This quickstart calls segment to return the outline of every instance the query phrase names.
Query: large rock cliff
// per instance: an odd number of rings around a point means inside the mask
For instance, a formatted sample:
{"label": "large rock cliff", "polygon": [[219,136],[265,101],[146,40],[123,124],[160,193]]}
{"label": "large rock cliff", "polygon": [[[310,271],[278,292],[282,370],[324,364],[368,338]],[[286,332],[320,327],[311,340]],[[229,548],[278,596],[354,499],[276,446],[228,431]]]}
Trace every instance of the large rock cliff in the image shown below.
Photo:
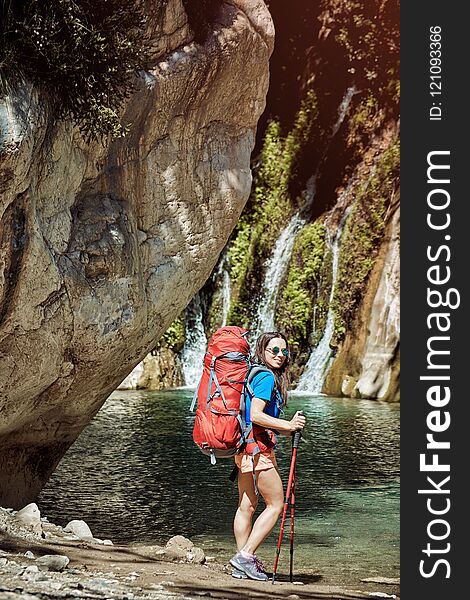
{"label": "large rock cliff", "polygon": [[250,155],[254,144],[257,121],[264,108],[268,82],[268,62],[273,46],[273,24],[263,2],[256,0],[231,0],[221,4],[206,40],[196,43],[181,0],[170,0],[154,30],[155,66],[140,76],[139,89],[124,105],[122,120],[131,127],[126,138],[101,143],[85,143],[70,122],[52,120],[46,100],[26,83],[14,94],[3,99],[0,105],[0,405],[0,505],[18,507],[35,498],[59,460],[112,391],[141,360],[208,277],[246,202],[251,186]]}

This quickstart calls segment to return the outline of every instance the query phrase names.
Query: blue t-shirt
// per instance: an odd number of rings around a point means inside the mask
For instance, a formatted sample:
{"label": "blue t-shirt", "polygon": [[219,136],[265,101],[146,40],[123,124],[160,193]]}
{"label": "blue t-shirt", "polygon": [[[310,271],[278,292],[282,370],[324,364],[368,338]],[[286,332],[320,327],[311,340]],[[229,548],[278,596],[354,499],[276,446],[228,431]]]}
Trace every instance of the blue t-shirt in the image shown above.
{"label": "blue t-shirt", "polygon": [[[269,372],[261,372],[255,375],[251,383],[251,387],[253,391],[253,397],[266,401],[264,412],[269,415],[278,418],[281,412],[282,399],[275,385],[275,379],[273,373]],[[246,395],[245,414],[246,424],[251,423],[251,400],[252,398],[249,393]]]}

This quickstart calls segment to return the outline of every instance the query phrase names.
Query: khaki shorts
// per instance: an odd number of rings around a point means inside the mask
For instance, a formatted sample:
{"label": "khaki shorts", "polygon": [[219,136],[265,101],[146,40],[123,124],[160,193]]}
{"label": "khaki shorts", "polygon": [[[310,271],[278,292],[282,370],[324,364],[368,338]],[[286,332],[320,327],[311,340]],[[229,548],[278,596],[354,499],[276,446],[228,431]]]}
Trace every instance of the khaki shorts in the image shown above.
{"label": "khaki shorts", "polygon": [[[277,468],[276,458],[273,450],[268,452],[256,454],[254,458],[254,472],[266,470],[273,468]],[[235,456],[235,463],[242,473],[253,472],[253,458],[250,454],[242,453]]]}

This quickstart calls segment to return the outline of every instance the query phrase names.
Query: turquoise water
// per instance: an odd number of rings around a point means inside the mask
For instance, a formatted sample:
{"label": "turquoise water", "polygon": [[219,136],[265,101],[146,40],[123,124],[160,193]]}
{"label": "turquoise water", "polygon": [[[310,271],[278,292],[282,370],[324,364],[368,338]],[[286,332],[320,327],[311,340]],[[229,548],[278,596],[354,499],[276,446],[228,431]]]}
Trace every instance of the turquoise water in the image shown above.
{"label": "turquoise water", "polygon": [[[96,537],[112,539],[116,543],[141,543],[164,544],[171,536],[180,534],[190,538],[210,555],[226,560],[233,554],[232,521],[237,503],[236,485],[227,480],[233,464],[231,460],[221,460],[214,467],[192,442],[193,415],[188,411],[192,396],[192,390],[171,390],[162,392],[126,391],[114,392],[74,445],[70,448],[39,498],[40,510],[53,522],[63,525],[71,519],[85,519]],[[304,437],[298,452],[297,467],[295,537],[295,575],[314,575],[321,582],[351,583],[370,576],[399,577],[399,406],[371,401],[297,395],[291,398],[285,417],[302,408],[308,419]],[[291,452],[290,439],[282,437],[276,452],[283,481],[287,481]],[[269,567],[273,563],[279,525],[257,553]],[[278,573],[289,572],[289,523],[287,519]]]}

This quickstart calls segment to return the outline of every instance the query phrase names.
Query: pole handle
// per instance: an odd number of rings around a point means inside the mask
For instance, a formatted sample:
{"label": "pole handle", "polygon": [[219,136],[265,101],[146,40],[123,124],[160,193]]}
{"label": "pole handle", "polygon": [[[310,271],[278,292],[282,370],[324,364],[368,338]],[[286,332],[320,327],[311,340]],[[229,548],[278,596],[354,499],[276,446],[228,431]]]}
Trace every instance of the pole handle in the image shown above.
{"label": "pole handle", "polygon": [[298,448],[299,446],[300,440],[302,436],[302,432],[299,430],[293,434],[293,448]]}
{"label": "pole handle", "polygon": [[[293,448],[298,448],[299,446],[300,440],[302,436],[302,432],[301,430],[297,430],[292,434],[293,438]],[[304,414],[303,411],[299,411],[299,414],[303,415]]]}

